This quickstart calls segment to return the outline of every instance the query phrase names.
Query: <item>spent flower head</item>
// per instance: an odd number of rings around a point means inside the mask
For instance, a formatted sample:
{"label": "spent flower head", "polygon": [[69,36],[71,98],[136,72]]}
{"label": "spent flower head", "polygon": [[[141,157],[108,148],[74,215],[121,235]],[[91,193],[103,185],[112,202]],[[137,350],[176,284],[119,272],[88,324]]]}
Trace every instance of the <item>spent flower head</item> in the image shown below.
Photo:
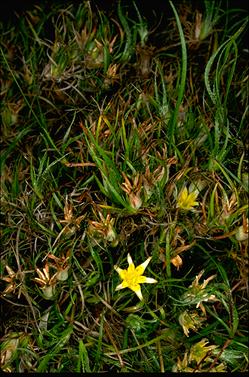
{"label": "spent flower head", "polygon": [[243,217],[243,224],[236,229],[236,231],[235,236],[237,240],[241,242],[246,241],[248,241],[249,237],[249,220],[244,215]]}
{"label": "spent flower head", "polygon": [[122,190],[126,192],[128,196],[130,204],[132,208],[138,210],[142,205],[141,193],[142,187],[142,177],[138,172],[135,176],[133,180],[129,180],[127,176],[122,172],[125,181],[121,185]]}
{"label": "spent flower head", "polygon": [[145,173],[142,177],[143,179],[143,186],[146,198],[149,199],[151,196],[154,189],[155,185],[163,179],[165,175],[165,169],[164,167],[159,165],[153,172],[150,171],[149,164],[148,160],[145,162],[147,163]]}
{"label": "spent flower head", "polygon": [[82,215],[76,218],[73,213],[74,211],[72,201],[71,203],[68,199],[68,197],[66,194],[66,197],[64,209],[64,219],[59,221],[61,224],[65,224],[65,225],[61,232],[64,232],[65,234],[72,235],[76,232],[76,230],[80,228],[80,225],[84,218],[85,218],[85,214]]}
{"label": "spent flower head", "polygon": [[202,323],[205,319],[204,317],[200,317],[198,313],[195,311],[188,311],[186,310],[180,314],[178,320],[183,329],[184,333],[188,338],[189,336],[189,331],[192,330],[196,332],[202,325]]}
{"label": "spent flower head", "polygon": [[204,270],[202,270],[196,277],[192,283],[188,288],[188,289],[184,294],[182,298],[182,302],[183,302],[187,305],[196,304],[196,308],[200,308],[204,314],[205,316],[206,312],[205,309],[202,303],[205,302],[212,302],[219,301],[216,296],[212,293],[212,288],[207,287],[208,283],[216,277],[216,275],[213,275],[204,280],[205,281],[201,284],[200,285],[199,281],[202,276],[204,272]]}
{"label": "spent flower head", "polygon": [[180,372],[185,372],[190,373],[194,372],[194,368],[189,366],[189,363],[188,354],[186,351],[182,360],[181,360],[179,356],[177,359],[177,363],[173,366],[172,371],[173,372],[175,373]]}
{"label": "spent flower head", "polygon": [[127,260],[129,265],[128,269],[125,270],[118,267],[119,266],[114,266],[115,270],[116,270],[123,281],[116,287],[116,291],[125,288],[129,288],[136,293],[136,294],[141,301],[143,298],[141,291],[141,289],[140,284],[145,283],[155,283],[158,281],[157,280],[143,276],[143,274],[145,270],[151,259],[151,257],[147,258],[147,260],[138,266],[136,268],[135,266],[129,253],[128,252]]}
{"label": "spent flower head", "polygon": [[3,280],[8,283],[6,288],[5,288],[3,292],[3,296],[7,295],[11,293],[15,293],[18,287],[19,289],[18,294],[18,298],[19,300],[22,291],[23,273],[18,271],[16,272],[10,267],[7,264],[5,267],[8,273],[8,276],[5,276],[0,279]]}
{"label": "spent flower head", "polygon": [[104,217],[102,213],[99,211],[100,222],[96,221],[89,220],[88,234],[95,238],[105,241],[110,242],[112,246],[117,246],[118,242],[118,238],[114,226],[115,219],[110,217],[112,216],[108,213],[106,217]]}
{"label": "spent flower head", "polygon": [[214,345],[208,345],[208,339],[203,339],[192,346],[189,352],[185,352],[183,360],[178,357],[177,362],[173,367],[171,371],[176,372],[226,372],[226,366],[223,362],[218,365],[215,365],[216,363],[215,355],[219,352],[218,346]]}
{"label": "spent flower head", "polygon": [[181,209],[184,210],[189,210],[193,209],[193,207],[198,205],[199,204],[196,200],[198,195],[198,190],[196,190],[191,192],[190,193],[186,187],[184,187],[179,194],[177,199],[177,203],[176,207]]}
{"label": "spent flower head", "polygon": [[[1,370],[4,372],[11,372],[15,370],[12,370],[12,366],[13,368],[14,361],[17,357],[17,353],[19,349],[23,349],[25,350],[29,347],[30,337],[27,333],[23,332],[13,332],[11,331],[5,335],[1,338],[1,347],[0,360]],[[25,359],[21,360],[25,363]]]}
{"label": "spent flower head", "polygon": [[49,262],[49,265],[55,268],[57,272],[56,275],[57,280],[60,281],[64,281],[68,279],[68,271],[70,267],[70,263],[69,261],[70,255],[70,251],[69,251],[65,254],[67,255],[62,255],[61,257],[57,257],[54,255],[50,253],[48,254],[48,258],[53,260],[55,262],[53,263]]}
{"label": "spent flower head", "polygon": [[38,279],[37,276],[34,280],[41,285],[41,288],[46,299],[52,299],[55,293],[55,288],[57,281],[57,273],[56,273],[51,277],[50,278],[49,269],[49,265],[47,262],[45,265],[42,272],[40,269],[36,268],[36,271],[39,277]]}

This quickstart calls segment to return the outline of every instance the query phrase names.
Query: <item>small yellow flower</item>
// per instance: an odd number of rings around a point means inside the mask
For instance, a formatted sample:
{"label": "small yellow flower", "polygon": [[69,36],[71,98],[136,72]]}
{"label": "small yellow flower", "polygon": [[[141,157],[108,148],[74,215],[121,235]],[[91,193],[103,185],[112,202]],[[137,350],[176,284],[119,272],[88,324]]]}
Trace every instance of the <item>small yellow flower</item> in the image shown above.
{"label": "small yellow flower", "polygon": [[198,202],[196,200],[196,199],[198,195],[198,191],[188,192],[187,188],[185,186],[184,188],[180,193],[177,199],[177,208],[179,208],[185,210],[191,210],[194,206],[198,205]]}
{"label": "small yellow flower", "polygon": [[136,293],[136,294],[141,301],[143,298],[141,291],[141,289],[140,284],[145,283],[155,283],[158,281],[157,280],[143,276],[143,274],[145,270],[151,259],[151,257],[150,257],[144,262],[138,266],[136,268],[135,266],[130,255],[131,254],[128,254],[127,259],[129,266],[127,270],[123,270],[117,266],[113,266],[123,280],[121,284],[116,287],[116,291],[125,288],[129,288]]}
{"label": "small yellow flower", "polygon": [[207,344],[210,342],[205,338],[195,344],[191,347],[189,357],[189,361],[193,361],[194,360],[198,365],[205,357],[205,362],[212,362],[212,360],[210,357],[206,357],[208,353],[212,352],[213,350],[217,348],[217,346],[215,345],[211,345],[207,346]]}

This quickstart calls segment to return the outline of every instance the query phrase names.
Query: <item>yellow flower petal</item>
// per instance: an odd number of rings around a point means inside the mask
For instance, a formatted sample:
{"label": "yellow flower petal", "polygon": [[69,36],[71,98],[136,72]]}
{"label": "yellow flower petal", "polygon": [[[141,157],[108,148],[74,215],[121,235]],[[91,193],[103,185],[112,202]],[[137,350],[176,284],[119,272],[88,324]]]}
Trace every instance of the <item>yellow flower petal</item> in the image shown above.
{"label": "yellow flower petal", "polygon": [[151,257],[147,258],[147,260],[138,266],[136,268],[137,272],[142,275],[149,263],[151,259]]}
{"label": "yellow flower petal", "polygon": [[134,274],[135,270],[135,267],[133,263],[131,264],[130,264],[127,271],[129,272],[127,273]]}
{"label": "yellow flower petal", "polygon": [[125,273],[126,271],[122,269],[115,265],[114,268],[118,273],[122,280],[123,278],[124,280]]}
{"label": "yellow flower petal", "polygon": [[123,282],[117,286],[115,290],[117,291],[118,290],[123,289],[127,287],[127,283],[125,281]]}
{"label": "yellow flower petal", "polygon": [[131,265],[132,266],[133,265],[134,266],[132,259],[129,253],[128,252],[127,259],[129,266]]}
{"label": "yellow flower petal", "polygon": [[145,277],[145,279],[144,283],[147,283],[152,284],[153,283],[157,283],[157,280],[153,278],[151,278]]}
{"label": "yellow flower petal", "polygon": [[144,276],[138,276],[137,279],[136,278],[138,284],[146,283],[146,277]]}
{"label": "yellow flower petal", "polygon": [[188,191],[186,187],[185,186],[182,192],[182,196],[181,194],[182,197],[182,200],[186,200],[188,195]]}
{"label": "yellow flower petal", "polygon": [[142,302],[143,298],[140,286],[138,286],[139,288],[137,290],[133,289],[133,290],[138,297]]}

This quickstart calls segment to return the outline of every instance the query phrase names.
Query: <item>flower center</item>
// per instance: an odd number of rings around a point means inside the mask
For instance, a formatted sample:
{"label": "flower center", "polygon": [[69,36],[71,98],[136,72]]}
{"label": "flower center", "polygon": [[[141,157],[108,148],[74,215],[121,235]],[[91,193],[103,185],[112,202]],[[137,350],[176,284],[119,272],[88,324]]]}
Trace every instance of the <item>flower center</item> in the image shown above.
{"label": "flower center", "polygon": [[129,272],[131,271],[127,271],[125,279],[128,285],[131,286],[137,285],[139,281],[139,275],[137,275],[135,271]]}

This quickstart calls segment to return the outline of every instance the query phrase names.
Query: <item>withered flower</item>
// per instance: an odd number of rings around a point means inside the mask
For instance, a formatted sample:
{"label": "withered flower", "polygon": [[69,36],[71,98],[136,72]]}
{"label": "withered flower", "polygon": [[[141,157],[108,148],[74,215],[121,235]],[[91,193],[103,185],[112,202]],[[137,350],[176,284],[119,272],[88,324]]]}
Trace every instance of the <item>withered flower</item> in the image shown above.
{"label": "withered flower", "polygon": [[142,183],[142,178],[140,174],[136,174],[132,183],[124,173],[122,173],[122,174],[124,178],[125,182],[121,184],[121,186],[122,190],[126,192],[128,196],[130,204],[133,209],[138,209],[141,207],[142,203],[141,195]]}

